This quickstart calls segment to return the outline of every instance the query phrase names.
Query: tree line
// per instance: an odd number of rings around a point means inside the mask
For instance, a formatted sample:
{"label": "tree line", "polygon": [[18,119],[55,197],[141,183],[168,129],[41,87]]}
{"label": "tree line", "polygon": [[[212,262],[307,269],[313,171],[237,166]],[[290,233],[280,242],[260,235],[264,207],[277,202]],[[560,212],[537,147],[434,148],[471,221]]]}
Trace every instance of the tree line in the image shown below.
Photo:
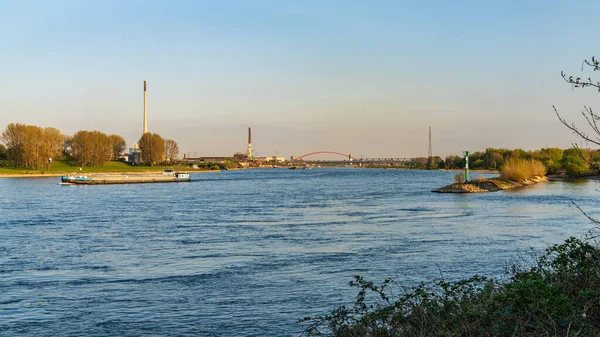
{"label": "tree line", "polygon": [[[507,161],[512,160],[530,160],[539,161],[545,165],[548,174],[555,174],[563,172],[569,175],[575,175],[587,173],[600,170],[600,151],[593,149],[578,148],[577,147],[564,150],[559,148],[545,148],[537,150],[532,150],[496,148],[489,148],[484,151],[478,151],[474,152],[469,155],[469,169],[494,170],[500,170]],[[408,162],[399,166],[400,167],[423,169],[463,169],[465,166],[465,160],[464,156],[454,155],[449,155],[444,158],[437,156],[428,158],[424,157],[411,158]],[[371,164],[367,164],[366,167],[388,167],[391,165]]]}
{"label": "tree line", "polygon": [[[558,148],[545,148],[537,150],[509,149],[503,149],[489,148],[484,151],[479,151],[471,153],[469,157],[469,168],[476,169],[499,170],[507,160],[537,160],[544,164],[548,174],[553,174],[564,172],[570,175],[575,175],[585,173],[596,170],[600,167],[600,154],[599,150],[579,148],[570,148],[565,150]],[[451,155],[444,159],[431,163],[438,168],[457,169],[462,169],[465,165],[465,160],[463,156]]]}
{"label": "tree line", "polygon": [[[115,134],[106,134],[99,131],[93,131],[81,130],[72,135],[64,135],[58,129],[51,127],[42,127],[17,123],[10,123],[5,129],[0,136],[0,160],[6,160],[11,166],[36,169],[48,168],[52,161],[57,160],[71,161],[80,166],[102,166],[106,161],[118,159],[126,149],[126,143],[123,137]],[[141,163],[148,165],[161,164],[166,161],[176,160],[179,153],[178,144],[170,139],[163,139],[160,135],[148,133],[141,137],[138,143],[141,151]]]}

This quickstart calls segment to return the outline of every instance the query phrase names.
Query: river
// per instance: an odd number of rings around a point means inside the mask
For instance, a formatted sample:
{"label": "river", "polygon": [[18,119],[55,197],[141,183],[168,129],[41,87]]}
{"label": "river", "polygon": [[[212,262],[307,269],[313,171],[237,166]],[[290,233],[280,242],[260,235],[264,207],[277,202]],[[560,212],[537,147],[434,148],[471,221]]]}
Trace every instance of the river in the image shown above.
{"label": "river", "polygon": [[600,184],[593,182],[551,182],[509,191],[484,194],[437,194],[429,191],[452,182],[455,172],[332,168],[306,170],[262,169],[193,174],[191,183],[87,186],[59,186],[59,178],[0,179],[0,335],[57,336],[128,336],[153,335],[226,336],[298,336],[303,326],[294,322],[307,315],[324,314],[339,305],[351,303],[356,292],[347,285],[355,274],[377,282],[390,277],[405,285],[443,277],[450,281],[476,274],[502,277],[506,265],[519,254],[529,254],[529,248],[542,249],[569,236],[581,236],[593,226],[572,204],[572,200],[595,216]]}

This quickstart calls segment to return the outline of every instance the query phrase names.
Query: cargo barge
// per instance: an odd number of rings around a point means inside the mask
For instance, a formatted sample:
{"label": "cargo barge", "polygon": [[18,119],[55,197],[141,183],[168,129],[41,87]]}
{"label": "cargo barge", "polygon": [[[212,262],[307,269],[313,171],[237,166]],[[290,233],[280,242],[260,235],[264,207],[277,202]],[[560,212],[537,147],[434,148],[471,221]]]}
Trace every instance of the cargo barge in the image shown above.
{"label": "cargo barge", "polygon": [[155,183],[178,182],[187,182],[192,181],[189,172],[182,172],[164,171],[166,172],[155,174],[157,173],[149,174],[102,174],[80,175],[66,175],[61,177],[62,184],[81,184],[85,185],[108,184],[121,184],[144,183]]}

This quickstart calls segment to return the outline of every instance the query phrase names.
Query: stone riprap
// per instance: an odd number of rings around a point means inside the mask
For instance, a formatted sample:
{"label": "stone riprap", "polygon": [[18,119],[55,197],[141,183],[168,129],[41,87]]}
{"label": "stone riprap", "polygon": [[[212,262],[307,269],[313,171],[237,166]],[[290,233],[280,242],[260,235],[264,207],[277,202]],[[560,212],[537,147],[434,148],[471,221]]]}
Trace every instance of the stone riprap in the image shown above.
{"label": "stone riprap", "polygon": [[467,183],[456,183],[448,185],[432,191],[432,192],[443,193],[477,193],[492,192],[525,186],[548,181],[547,177],[534,177],[534,178],[518,182],[508,181],[497,179],[490,179],[471,181]]}

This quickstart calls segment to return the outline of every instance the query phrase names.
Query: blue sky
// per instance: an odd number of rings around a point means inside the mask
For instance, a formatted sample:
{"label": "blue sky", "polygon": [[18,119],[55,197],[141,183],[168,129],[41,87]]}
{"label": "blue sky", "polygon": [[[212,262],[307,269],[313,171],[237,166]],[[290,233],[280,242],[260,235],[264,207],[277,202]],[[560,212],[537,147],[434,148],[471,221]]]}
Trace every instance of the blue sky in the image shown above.
{"label": "blue sky", "polygon": [[254,145],[258,156],[295,155],[318,150],[331,150],[370,157],[381,156],[410,157],[427,155],[427,128],[432,126],[434,154],[445,156],[465,149],[482,150],[488,147],[522,147],[528,149],[550,146],[568,147],[576,138],[558,123],[551,107],[554,103],[566,117],[578,123],[582,105],[595,106],[598,92],[574,90],[559,77],[561,69],[580,76],[582,59],[597,55],[595,35],[599,27],[595,15],[600,8],[597,2],[532,1],[464,2],[432,1],[90,1],[0,1],[0,65],[0,128],[11,122],[57,127],[67,134],[83,129],[122,134],[131,145],[142,133],[142,81],[148,80],[149,130],[178,141],[182,152],[195,152],[205,155],[226,155],[245,150],[246,128],[252,125]]}

